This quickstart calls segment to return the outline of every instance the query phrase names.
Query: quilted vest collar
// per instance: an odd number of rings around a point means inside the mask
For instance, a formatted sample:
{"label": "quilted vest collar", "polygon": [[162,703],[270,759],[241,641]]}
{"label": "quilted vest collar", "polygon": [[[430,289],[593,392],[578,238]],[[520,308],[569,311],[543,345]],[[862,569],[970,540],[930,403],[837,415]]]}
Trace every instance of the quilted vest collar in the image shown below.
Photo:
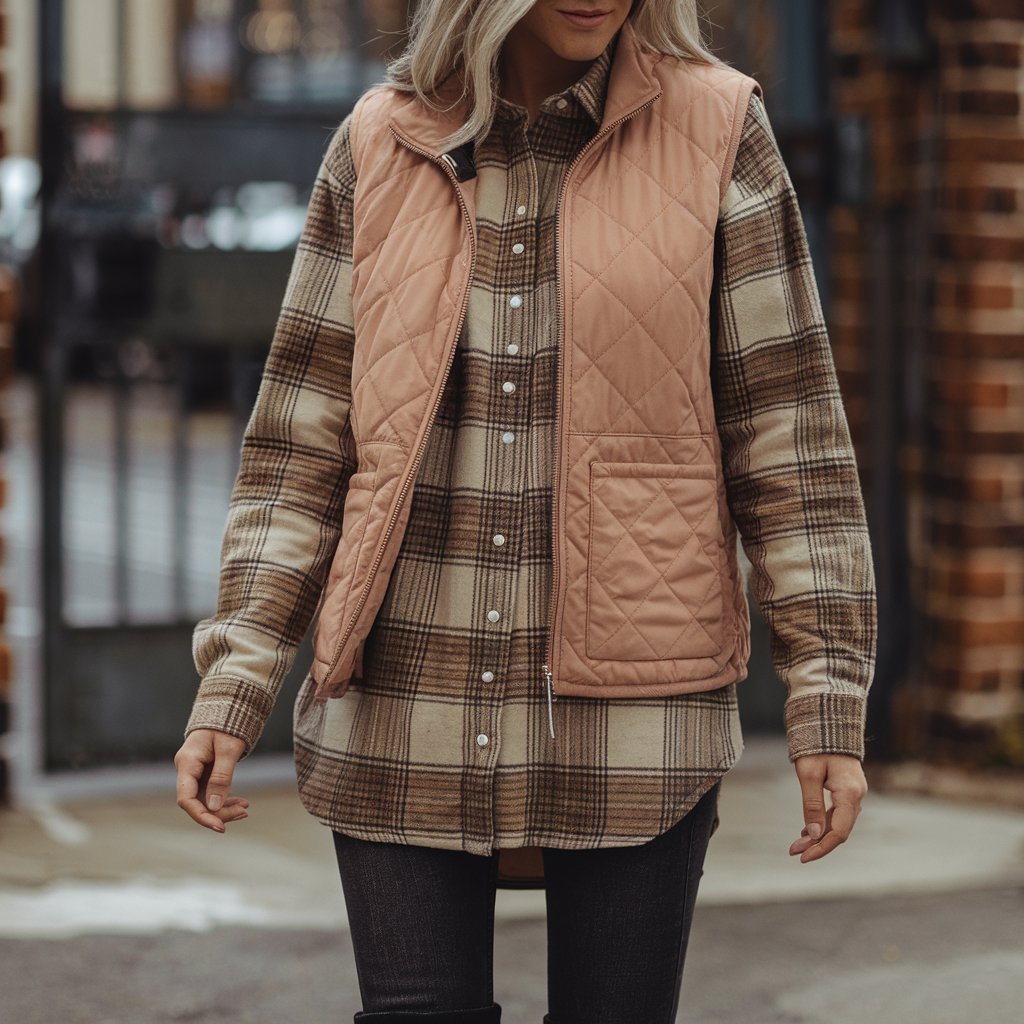
{"label": "quilted vest collar", "polygon": [[[661,86],[652,73],[652,67],[662,56],[641,48],[631,21],[627,19],[622,26],[609,76],[603,116],[599,131],[628,115],[660,93]],[[390,124],[407,139],[434,157],[438,157],[447,150],[442,141],[462,126],[468,113],[468,101],[462,94],[463,84],[460,72],[454,71],[442,82],[437,91],[438,99],[447,109],[436,110],[420,102],[412,95],[396,109],[390,118]]]}

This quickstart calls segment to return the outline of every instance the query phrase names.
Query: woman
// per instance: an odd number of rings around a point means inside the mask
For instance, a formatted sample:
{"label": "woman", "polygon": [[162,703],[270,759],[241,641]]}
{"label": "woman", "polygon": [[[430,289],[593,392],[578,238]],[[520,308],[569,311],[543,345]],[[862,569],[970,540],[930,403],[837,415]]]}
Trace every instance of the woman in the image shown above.
{"label": "woman", "polygon": [[547,897],[549,1023],[674,1020],[694,903],[723,778],[742,752],[735,685],[746,676],[751,631],[736,536],[750,558],[752,588],[772,633],[774,665],[788,688],[784,723],[802,797],[803,829],[788,851],[805,862],[825,856],[848,837],[863,800],[863,716],[874,660],[876,591],[856,465],[795,196],[754,81],[714,59],[701,45],[694,0],[420,0],[407,49],[334,133],[321,169],[244,445],[225,536],[218,612],[196,626],[194,655],[202,680],[178,755],[178,805],[216,832],[248,815],[248,800],[229,794],[235,763],[253,749],[299,643],[316,616],[315,658],[294,706],[297,778],[303,805],[332,831],[352,932],[363,1007],[354,1020],[498,1022],[491,981],[495,888],[541,884]]}

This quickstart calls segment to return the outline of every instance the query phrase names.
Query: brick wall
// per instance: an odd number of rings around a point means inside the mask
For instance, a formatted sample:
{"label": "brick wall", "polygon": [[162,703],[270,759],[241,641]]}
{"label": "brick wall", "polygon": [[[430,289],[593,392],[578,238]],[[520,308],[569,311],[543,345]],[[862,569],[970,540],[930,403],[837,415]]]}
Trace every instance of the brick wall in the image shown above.
{"label": "brick wall", "polygon": [[[9,798],[9,774],[4,738],[9,728],[11,691],[13,680],[11,652],[5,630],[8,596],[5,586],[6,577],[2,572],[5,561],[5,537],[0,532],[0,804],[7,803]],[[8,271],[0,265],[0,410],[3,409],[2,394],[8,383],[13,369],[13,348],[11,334],[15,308],[15,296],[12,278]],[[6,436],[6,425],[0,412],[0,510],[5,509],[7,480],[3,458]],[[7,48],[7,14],[4,4],[0,3],[0,51]],[[4,73],[0,69],[0,96],[5,91]],[[5,151],[4,137],[0,131],[0,157]]]}
{"label": "brick wall", "polygon": [[[876,20],[879,5],[865,0],[840,0],[833,4],[834,97],[839,113],[864,117],[870,129],[873,186],[867,208],[839,207],[833,213],[833,336],[855,436],[865,449],[879,387],[870,370],[880,330],[899,351],[893,363],[901,395],[920,393],[922,414],[901,436],[899,458],[907,498],[909,562],[905,569],[923,642],[916,648],[890,704],[894,752],[945,763],[1024,766],[1024,42],[1024,5],[1018,0],[932,0],[927,6],[928,58],[904,63],[886,56]],[[879,280],[879,240],[890,250],[881,265],[889,280]],[[907,354],[916,328],[923,340],[919,354]],[[864,478],[871,479],[870,454],[865,450]]]}

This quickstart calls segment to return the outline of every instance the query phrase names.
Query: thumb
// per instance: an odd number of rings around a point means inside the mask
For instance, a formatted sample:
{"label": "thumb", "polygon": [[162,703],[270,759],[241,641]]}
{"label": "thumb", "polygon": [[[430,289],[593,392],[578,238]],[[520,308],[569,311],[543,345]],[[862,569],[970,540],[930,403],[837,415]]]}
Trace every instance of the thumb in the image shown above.
{"label": "thumb", "polygon": [[807,765],[798,774],[801,789],[804,821],[810,838],[815,841],[821,838],[827,827],[824,787],[825,774],[823,767],[820,771],[816,767]]}
{"label": "thumb", "polygon": [[234,769],[238,761],[240,752],[237,748],[237,741],[230,743],[224,742],[218,737],[214,743],[214,760],[205,789],[207,806],[212,812],[220,809],[229,793],[232,783]]}

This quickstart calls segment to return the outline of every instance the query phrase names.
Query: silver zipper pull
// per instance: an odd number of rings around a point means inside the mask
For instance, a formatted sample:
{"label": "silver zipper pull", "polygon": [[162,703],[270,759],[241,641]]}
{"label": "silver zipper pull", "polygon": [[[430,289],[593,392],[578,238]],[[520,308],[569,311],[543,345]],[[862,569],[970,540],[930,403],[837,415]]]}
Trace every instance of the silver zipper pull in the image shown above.
{"label": "silver zipper pull", "polygon": [[544,664],[543,670],[546,683],[546,687],[548,704],[548,713],[550,736],[555,737],[553,720],[552,703],[556,698],[553,693],[552,675],[549,669],[548,665]]}

